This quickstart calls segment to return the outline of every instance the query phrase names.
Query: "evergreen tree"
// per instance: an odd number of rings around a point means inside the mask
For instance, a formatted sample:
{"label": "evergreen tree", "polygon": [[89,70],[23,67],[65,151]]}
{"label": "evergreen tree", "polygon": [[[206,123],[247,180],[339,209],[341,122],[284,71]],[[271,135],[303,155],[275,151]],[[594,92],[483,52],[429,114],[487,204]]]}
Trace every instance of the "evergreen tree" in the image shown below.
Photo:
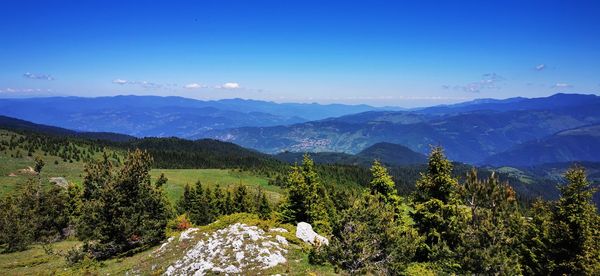
{"label": "evergreen tree", "polygon": [[552,212],[553,204],[549,202],[541,200],[536,200],[532,205],[529,211],[522,247],[520,249],[520,258],[523,265],[523,273],[529,275],[550,275],[554,268],[555,264],[551,257],[550,252],[553,244],[551,234],[553,230]]}
{"label": "evergreen tree", "polygon": [[218,216],[222,215],[227,214],[227,208],[224,206],[227,204],[225,196],[222,190],[218,184],[217,184],[214,189],[214,201],[213,199],[212,207],[215,211],[215,212]]}
{"label": "evergreen tree", "polygon": [[0,199],[0,244],[4,244],[6,247],[3,253],[25,250],[35,238],[35,234],[34,229],[35,223],[32,219],[33,215],[30,210],[24,209],[21,208],[21,200],[14,196],[7,196]]}
{"label": "evergreen tree", "polygon": [[554,224],[553,233],[554,244],[551,252],[556,266],[552,273],[554,274],[589,275],[597,275],[600,271],[600,218],[592,199],[594,191],[587,180],[585,169],[575,165],[564,174],[568,184],[560,187],[561,196],[556,205],[556,210],[553,217]]}
{"label": "evergreen tree", "polygon": [[161,172],[161,174],[157,180],[155,184],[157,187],[161,187],[168,182],[168,177],[167,179],[163,172],[162,174]]}
{"label": "evergreen tree", "polygon": [[266,194],[263,192],[260,193],[260,201],[258,205],[257,211],[261,219],[269,219],[271,216],[271,212],[272,210],[267,198]]}
{"label": "evergreen tree", "polygon": [[184,191],[181,197],[177,203],[177,210],[179,214],[188,213],[192,208],[193,203],[194,205],[194,199],[195,191],[191,188],[189,184],[185,184]]}
{"label": "evergreen tree", "polygon": [[45,163],[43,159],[39,156],[36,156],[35,159],[35,164],[34,171],[38,174],[40,174],[42,170],[45,165]]}
{"label": "evergreen tree", "polygon": [[439,262],[448,269],[452,270],[458,266],[454,251],[461,243],[460,234],[464,229],[467,214],[466,207],[461,205],[458,182],[452,175],[452,164],[445,157],[441,148],[437,147],[432,150],[429,156],[427,172],[423,174],[416,184],[416,190],[413,196],[414,211],[412,215],[417,228],[424,237],[425,241],[419,251],[417,257],[422,261],[432,261]]}
{"label": "evergreen tree", "polygon": [[377,193],[381,194],[384,199],[388,201],[393,197],[397,196],[394,182],[389,174],[387,169],[376,159],[370,169],[372,177],[370,184],[370,190],[373,195]]}
{"label": "evergreen tree", "polygon": [[472,169],[467,175],[464,192],[464,201],[470,209],[471,213],[467,226],[461,234],[463,243],[457,250],[461,257],[461,270],[475,273],[510,275],[522,274],[518,250],[524,226],[518,207],[514,190],[506,183],[501,183],[493,172],[490,177],[484,180],[478,178],[476,169]]}
{"label": "evergreen tree", "polygon": [[331,244],[327,250],[330,262],[336,266],[343,269],[351,274],[396,275],[400,274],[412,260],[418,246],[419,240],[417,232],[408,225],[401,221],[396,219],[395,209],[392,204],[386,204],[382,194],[378,193],[374,195],[365,194],[355,202],[352,207],[342,213],[340,221],[334,224]]}
{"label": "evergreen tree", "polygon": [[234,207],[234,205],[231,193],[231,191],[227,190],[225,194],[225,198],[223,206],[223,214],[228,215],[234,213],[233,205]]}
{"label": "evergreen tree", "polygon": [[84,189],[82,199],[82,213],[78,225],[78,235],[85,243],[84,250],[88,250],[96,259],[106,259],[118,253],[128,251],[140,247],[144,248],[156,244],[164,238],[166,224],[170,215],[168,203],[161,187],[151,183],[149,171],[152,160],[149,154],[140,150],[129,152],[122,167],[114,173],[105,153],[102,160],[88,165],[86,169],[87,174],[84,180]]}
{"label": "evergreen tree", "polygon": [[200,181],[197,181],[194,189],[194,193],[193,198],[189,212],[190,220],[196,225],[206,225],[212,222],[211,219],[209,201]]}
{"label": "evergreen tree", "polygon": [[242,184],[241,184],[236,187],[236,188],[234,192],[233,199],[233,208],[234,212],[238,213],[245,212],[251,212],[253,208],[249,198],[248,191],[246,186]]}
{"label": "evergreen tree", "polygon": [[215,221],[218,216],[218,211],[215,207],[216,205],[216,201],[213,195],[212,196],[212,191],[208,186],[205,190],[204,194],[204,198],[206,205],[206,218],[207,224],[212,222]]}
{"label": "evergreen tree", "polygon": [[282,206],[281,213],[284,221],[291,222],[306,222],[311,223],[316,230],[324,234],[331,233],[331,219],[335,214],[334,204],[331,200],[327,191],[322,184],[318,175],[316,172],[314,162],[307,153],[304,158],[301,166],[293,166],[286,179],[286,187],[288,187],[288,197],[286,202]]}

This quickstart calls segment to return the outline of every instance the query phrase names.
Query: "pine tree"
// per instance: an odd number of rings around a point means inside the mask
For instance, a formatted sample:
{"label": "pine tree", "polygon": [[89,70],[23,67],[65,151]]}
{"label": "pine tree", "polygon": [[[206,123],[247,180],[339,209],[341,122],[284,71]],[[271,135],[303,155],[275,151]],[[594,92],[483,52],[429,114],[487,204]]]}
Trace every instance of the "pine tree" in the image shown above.
{"label": "pine tree", "polygon": [[82,199],[82,214],[78,223],[78,235],[85,243],[84,250],[89,251],[96,259],[106,259],[118,253],[128,251],[140,247],[153,245],[161,241],[165,235],[165,228],[170,215],[168,203],[162,187],[152,184],[149,172],[152,159],[149,154],[140,150],[129,152],[123,166],[114,172],[106,154],[101,161],[93,163],[87,166]]}
{"label": "pine tree", "polygon": [[302,166],[293,166],[290,171],[286,179],[286,187],[288,187],[288,196],[287,201],[282,204],[280,213],[284,221],[291,222],[306,222],[311,223],[316,230],[324,234],[331,233],[331,219],[334,215],[335,209],[327,191],[322,184],[320,179],[316,172],[314,163],[308,154],[304,154]]}
{"label": "pine tree", "polygon": [[226,200],[225,195],[224,195],[222,190],[218,184],[217,184],[214,189],[214,199],[212,205],[212,207],[217,215],[218,216],[222,215],[227,214],[227,208],[225,208]]}
{"label": "pine tree", "polygon": [[441,148],[435,147],[429,156],[427,172],[422,174],[416,185],[416,190],[413,196],[414,211],[412,215],[416,226],[420,233],[424,236],[425,240],[418,253],[418,258],[423,261],[437,261],[448,262],[441,265],[448,267],[454,267],[456,261],[453,250],[461,244],[460,234],[463,230],[465,225],[467,213],[464,206],[461,205],[458,182],[452,175],[452,164],[445,157]]}
{"label": "pine tree", "polygon": [[39,156],[36,156],[35,159],[35,164],[34,171],[38,174],[40,174],[42,170],[45,165],[45,163],[43,159]]}
{"label": "pine tree", "polygon": [[381,194],[384,199],[388,200],[392,197],[397,195],[395,185],[393,181],[386,168],[376,159],[370,169],[372,177],[370,184],[370,190],[373,195],[377,193]]}
{"label": "pine tree", "polygon": [[210,209],[209,202],[210,202],[205,192],[200,181],[197,181],[194,189],[194,194],[189,213],[190,219],[195,225],[206,225],[213,221],[211,219]]}
{"label": "pine tree", "polygon": [[519,257],[519,253],[517,249],[520,245],[524,222],[518,208],[515,191],[506,183],[501,183],[496,174],[492,173],[490,177],[484,180],[478,178],[476,169],[472,169],[467,175],[464,192],[464,200],[471,212],[467,227],[461,234],[463,243],[457,250],[462,257],[461,262],[461,270],[475,273],[509,275],[522,274]]}
{"label": "pine tree", "polygon": [[412,260],[420,241],[417,232],[408,225],[401,221],[396,219],[395,209],[392,204],[388,204],[382,199],[383,195],[378,193],[374,195],[366,193],[354,202],[352,207],[342,213],[341,218],[333,227],[333,236],[328,250],[330,262],[336,266],[343,269],[353,275],[399,275]]}
{"label": "pine tree", "polygon": [[184,191],[181,197],[177,203],[177,210],[179,214],[188,213],[189,213],[192,208],[193,202],[194,204],[194,199],[195,191],[191,188],[189,184],[185,184]]}
{"label": "pine tree", "polygon": [[594,191],[587,180],[585,169],[579,166],[575,166],[568,170],[564,175],[569,184],[559,187],[561,196],[556,205],[556,210],[553,217],[554,223],[553,233],[554,243],[552,254],[556,267],[552,274],[592,275],[600,273],[600,218],[592,199]]}
{"label": "pine tree", "polygon": [[263,219],[269,219],[271,216],[271,212],[272,210],[267,198],[266,193],[262,192],[258,194],[262,195],[259,197],[261,198],[257,209],[260,218]]}
{"label": "pine tree", "polygon": [[241,184],[236,187],[236,188],[234,192],[233,199],[233,204],[234,204],[233,208],[234,212],[238,213],[245,212],[251,212],[252,210],[252,203],[251,205],[246,185]]}
{"label": "pine tree", "polygon": [[232,214],[234,211],[233,207],[234,205],[232,197],[231,191],[227,190],[226,193],[223,205],[223,214],[226,215]]}

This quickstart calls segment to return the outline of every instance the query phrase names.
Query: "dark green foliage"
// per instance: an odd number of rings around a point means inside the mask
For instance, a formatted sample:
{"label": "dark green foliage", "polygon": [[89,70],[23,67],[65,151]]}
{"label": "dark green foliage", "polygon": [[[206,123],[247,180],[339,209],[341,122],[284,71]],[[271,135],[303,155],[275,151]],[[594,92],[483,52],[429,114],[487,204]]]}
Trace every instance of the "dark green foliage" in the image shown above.
{"label": "dark green foliage", "polygon": [[461,234],[462,245],[456,249],[462,257],[460,261],[462,271],[467,271],[473,273],[481,273],[493,275],[515,275],[522,274],[518,249],[521,244],[525,223],[519,210],[514,190],[506,183],[501,183],[496,175],[492,174],[488,179],[480,180],[477,175],[477,171],[473,169],[468,175],[464,187],[464,202],[469,207],[471,214],[467,226]]}
{"label": "dark green foliage", "polygon": [[262,196],[260,197],[260,201],[258,205],[258,207],[257,214],[258,212],[260,218],[263,219],[269,219],[271,215],[272,210],[269,202],[267,198],[265,193],[262,193]]}
{"label": "dark green foliage", "polygon": [[238,185],[235,189],[233,195],[233,209],[234,213],[249,212],[252,210],[252,206],[248,192],[248,188],[244,185]]}
{"label": "dark green foliage", "polygon": [[600,219],[595,206],[592,202],[592,196],[594,192],[586,178],[585,170],[576,165],[564,174],[569,184],[559,187],[562,197],[556,202],[538,202],[532,208],[525,241],[526,248],[523,254],[525,269],[528,274],[582,275],[597,275],[600,271]]}
{"label": "dark green foliage", "polygon": [[42,170],[45,164],[44,160],[41,157],[37,156],[35,158],[35,162],[34,171],[39,174]]}
{"label": "dark green foliage", "polygon": [[[255,193],[249,191],[245,185],[239,185],[234,188],[233,193],[229,190],[224,192],[218,185],[212,189],[208,188],[203,188],[201,182],[197,181],[195,187],[186,186],[182,195],[177,204],[177,211],[181,214],[187,213],[192,223],[196,225],[206,225],[216,220],[219,216],[242,212],[253,213],[257,213],[263,219],[269,218],[271,214],[271,208],[265,193],[261,190]],[[254,198],[260,200],[251,200]]]}
{"label": "dark green foliage", "polygon": [[581,167],[575,166],[565,173],[568,184],[559,188],[561,192],[561,197],[556,204],[556,208],[553,217],[554,225],[553,230],[555,233],[553,236],[554,250],[551,251],[556,267],[552,273],[563,274],[588,274],[590,275],[600,273],[600,218],[592,201],[592,196],[594,192],[586,178],[585,170]]}
{"label": "dark green foliage", "polygon": [[63,189],[55,186],[45,189],[40,185],[39,179],[33,177],[13,195],[7,196],[0,200],[0,244],[6,244],[5,252],[9,252],[22,250],[27,248],[27,246],[33,242],[40,242],[55,241],[65,237],[70,220],[69,199],[68,193]]}
{"label": "dark green foliage", "polygon": [[457,259],[453,250],[461,244],[460,234],[465,228],[468,212],[467,207],[461,204],[458,181],[452,175],[452,165],[445,157],[441,148],[434,148],[429,156],[428,169],[417,183],[413,199],[414,211],[412,215],[419,233],[424,236],[425,240],[418,252],[418,258],[422,261],[435,261],[448,262],[443,265],[452,270],[458,266]]}
{"label": "dark green foliage", "polygon": [[287,222],[309,222],[319,233],[331,233],[331,220],[335,215],[334,205],[329,196],[328,192],[322,183],[315,169],[313,160],[306,154],[301,166],[293,166],[286,179],[286,187],[288,187],[288,198],[281,206],[282,219]]}
{"label": "dark green foliage", "polygon": [[165,237],[165,227],[170,215],[170,208],[160,185],[152,184],[150,180],[149,170],[152,159],[149,154],[140,150],[137,150],[129,153],[122,167],[114,170],[106,155],[100,161],[91,163],[87,166],[83,192],[81,217],[78,223],[78,237],[86,243],[85,249],[95,258],[105,259],[120,253],[157,244]]}
{"label": "dark green foliage", "polygon": [[22,200],[13,196],[8,196],[0,199],[0,244],[6,245],[3,252],[11,252],[23,250],[33,241],[35,237],[33,231],[34,221],[31,220],[32,216],[30,210],[25,209],[21,209]]}
{"label": "dark green foliage", "polygon": [[179,214],[184,213],[192,208],[195,199],[193,190],[192,189],[189,184],[185,184],[184,191],[180,199],[177,203],[176,207]]}
{"label": "dark green foliage", "polygon": [[372,195],[380,194],[383,200],[396,206],[399,204],[400,198],[397,193],[394,182],[388,171],[380,162],[376,160],[373,164],[370,170],[372,175],[372,179],[370,183],[370,190]]}
{"label": "dark green foliage", "polygon": [[339,221],[334,224],[332,241],[328,250],[331,263],[343,269],[351,274],[383,274],[394,275],[400,273],[412,261],[419,242],[418,234],[408,225],[401,220],[397,220],[394,205],[386,204],[379,193],[375,195],[365,194],[354,203],[351,209],[344,211]]}

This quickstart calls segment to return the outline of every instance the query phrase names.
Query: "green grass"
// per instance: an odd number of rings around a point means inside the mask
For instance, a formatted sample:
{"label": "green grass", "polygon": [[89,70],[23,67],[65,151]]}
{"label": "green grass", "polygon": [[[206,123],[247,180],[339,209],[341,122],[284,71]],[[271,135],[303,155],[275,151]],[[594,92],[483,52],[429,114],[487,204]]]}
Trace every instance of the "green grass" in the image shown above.
{"label": "green grass", "polygon": [[268,179],[258,176],[253,175],[247,172],[241,172],[236,170],[218,169],[155,169],[150,172],[154,181],[163,173],[169,179],[165,188],[168,197],[172,203],[175,203],[183,193],[185,185],[188,184],[193,187],[198,180],[202,183],[203,187],[213,187],[217,185],[225,189],[231,189],[240,184],[248,186],[251,190],[257,190],[260,186],[272,202],[280,201],[283,191],[279,186],[268,185]]}
{"label": "green grass", "polygon": [[[64,162],[63,159],[57,156],[46,155],[40,150],[33,152],[32,156],[27,156],[27,150],[23,148],[16,148],[18,149],[0,151],[0,195],[14,191],[20,185],[26,183],[27,179],[36,175],[21,171],[35,166],[34,157],[39,156],[44,160],[45,165],[40,176],[44,183],[48,184],[47,180],[51,177],[63,177],[73,184],[80,185],[83,181],[85,162],[75,160]],[[11,135],[15,135],[20,138],[22,135],[4,130],[0,130],[0,141],[5,141],[9,140]],[[102,153],[95,153],[94,158],[100,158]],[[18,150],[22,157],[16,157]],[[77,146],[81,149],[85,148],[81,146]],[[109,155],[113,152],[109,150]]]}
{"label": "green grass", "polygon": [[[46,155],[40,151],[34,152],[31,156],[27,156],[27,150],[23,148],[0,151],[0,196],[13,191],[25,183],[30,178],[37,175],[22,170],[35,166],[34,157],[39,156],[44,160],[45,164],[40,177],[45,185],[52,185],[47,181],[52,177],[64,177],[70,183],[81,185],[83,181],[85,164],[83,161],[64,162],[61,157]],[[230,189],[237,185],[242,184],[247,186],[252,190],[256,190],[260,187],[265,191],[272,202],[279,202],[283,193],[282,189],[276,186],[268,185],[268,179],[245,172],[235,170],[215,169],[155,169],[150,172],[154,181],[162,172],[169,180],[165,188],[168,197],[173,205],[182,194],[186,184],[194,185],[199,179],[205,187],[212,187],[219,185],[225,189]],[[5,130],[0,130],[0,141],[7,140],[13,135],[22,136]],[[98,153],[93,157],[100,158],[102,154]],[[22,157],[17,157],[17,150],[21,153]]]}

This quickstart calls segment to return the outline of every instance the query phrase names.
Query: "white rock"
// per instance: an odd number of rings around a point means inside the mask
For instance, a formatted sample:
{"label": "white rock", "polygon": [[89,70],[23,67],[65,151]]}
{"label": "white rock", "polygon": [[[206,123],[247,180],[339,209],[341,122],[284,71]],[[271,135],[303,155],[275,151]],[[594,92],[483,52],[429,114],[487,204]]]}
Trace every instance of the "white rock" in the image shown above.
{"label": "white rock", "polygon": [[329,245],[328,239],[320,235],[313,231],[312,227],[310,224],[303,222],[299,222],[297,226],[296,235],[296,237],[308,243],[315,244],[322,244]]}
{"label": "white rock", "polygon": [[[226,228],[215,231],[210,234],[195,235],[194,240],[196,244],[187,250],[182,258],[177,260],[169,266],[165,272],[166,275],[204,275],[213,272],[228,274],[257,274],[257,271],[276,266],[287,261],[284,256],[288,252],[284,247],[288,244],[286,239],[278,235],[274,237],[270,235],[266,235],[263,230],[255,226],[250,226],[240,223],[236,223]],[[189,233],[185,234],[190,238]]]}
{"label": "white rock", "polygon": [[155,253],[161,253],[167,245],[169,245],[174,239],[174,237],[169,237],[165,243],[161,244],[161,245],[158,249],[153,252]]}
{"label": "white rock", "polygon": [[273,228],[268,231],[270,232],[274,232],[286,233],[290,232],[286,229],[282,228]]}
{"label": "white rock", "polygon": [[179,240],[180,242],[184,240],[190,239],[191,238],[190,234],[198,230],[198,228],[190,228],[182,232],[179,238]]}
{"label": "white rock", "polygon": [[276,239],[279,243],[284,245],[288,245],[287,239],[279,235],[276,235]]}

